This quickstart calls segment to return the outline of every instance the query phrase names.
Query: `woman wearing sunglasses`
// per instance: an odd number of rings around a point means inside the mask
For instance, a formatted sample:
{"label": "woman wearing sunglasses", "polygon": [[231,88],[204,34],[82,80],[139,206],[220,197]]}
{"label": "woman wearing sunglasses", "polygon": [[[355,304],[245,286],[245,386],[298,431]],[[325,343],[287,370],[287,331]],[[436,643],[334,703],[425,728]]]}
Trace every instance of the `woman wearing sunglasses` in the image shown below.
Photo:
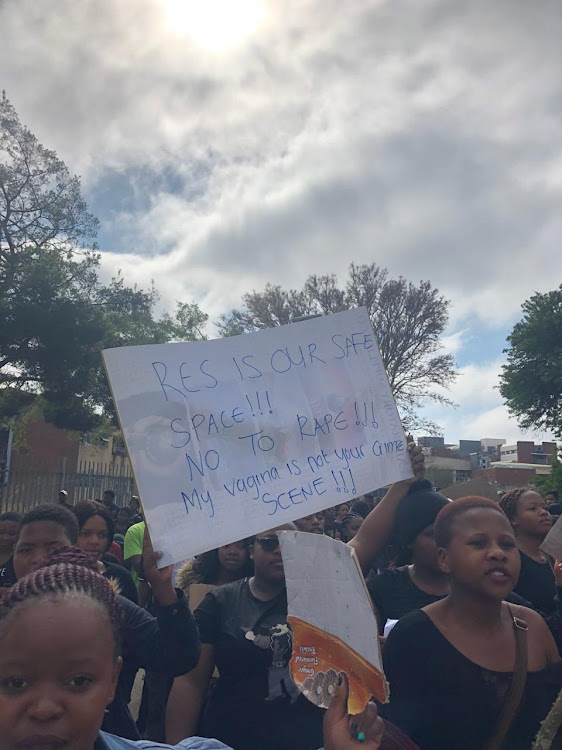
{"label": "woman wearing sunglasses", "polygon": [[253,576],[220,587],[208,594],[195,613],[202,644],[198,666],[191,672],[175,680],[168,703],[166,722],[166,741],[173,744],[194,733],[198,722],[200,709],[215,667],[219,670],[220,680],[208,703],[203,723],[203,734],[218,739],[236,750],[281,750],[289,747],[293,750],[315,750],[322,745],[322,724],[323,712],[301,696],[291,679],[288,666],[291,655],[291,635],[286,623],[287,607],[283,564],[276,531],[296,528],[292,523],[256,535],[249,549],[255,571]]}
{"label": "woman wearing sunglasses", "polygon": [[[300,695],[290,676],[291,634],[286,622],[287,608],[283,563],[276,531],[296,528],[292,523],[256,535],[250,547],[255,572],[252,577],[227,584],[209,593],[194,614],[199,628],[202,646],[198,665],[192,672],[175,679],[168,703],[166,719],[166,742],[175,743],[194,734],[203,700],[216,665],[220,674],[219,686],[209,699],[203,722],[203,734],[222,741],[236,750],[315,750],[322,746],[322,711]],[[379,531],[376,519],[367,519],[351,543],[362,567],[367,570],[386,539]],[[383,513],[389,516],[413,479],[393,485],[383,506]],[[415,475],[423,471],[423,453],[412,443],[407,447]]]}

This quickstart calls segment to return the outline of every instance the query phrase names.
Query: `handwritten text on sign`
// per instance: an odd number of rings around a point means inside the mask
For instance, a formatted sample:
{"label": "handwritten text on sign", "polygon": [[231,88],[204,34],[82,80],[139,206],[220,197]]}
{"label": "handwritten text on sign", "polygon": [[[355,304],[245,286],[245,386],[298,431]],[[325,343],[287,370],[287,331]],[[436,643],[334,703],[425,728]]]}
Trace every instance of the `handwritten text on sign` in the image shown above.
{"label": "handwritten text on sign", "polygon": [[365,308],[354,310],[243,336],[210,341],[120,348],[104,351],[103,356],[155,549],[165,550],[165,564],[247,537],[412,475],[403,432]]}

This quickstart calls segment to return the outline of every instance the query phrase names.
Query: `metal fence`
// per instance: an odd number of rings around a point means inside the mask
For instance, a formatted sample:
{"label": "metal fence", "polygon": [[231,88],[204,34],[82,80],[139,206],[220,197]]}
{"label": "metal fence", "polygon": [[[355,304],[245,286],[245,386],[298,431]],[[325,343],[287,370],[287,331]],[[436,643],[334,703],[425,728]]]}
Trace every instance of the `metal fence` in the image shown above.
{"label": "metal fence", "polygon": [[17,470],[6,472],[0,476],[0,512],[11,511],[22,513],[39,504],[57,502],[59,491],[65,489],[68,494],[68,503],[75,504],[84,500],[101,500],[104,491],[108,489],[115,491],[117,505],[127,505],[134,491],[134,481],[129,466],[88,462],[79,464],[77,473],[68,473],[63,470],[57,472],[37,470]]}

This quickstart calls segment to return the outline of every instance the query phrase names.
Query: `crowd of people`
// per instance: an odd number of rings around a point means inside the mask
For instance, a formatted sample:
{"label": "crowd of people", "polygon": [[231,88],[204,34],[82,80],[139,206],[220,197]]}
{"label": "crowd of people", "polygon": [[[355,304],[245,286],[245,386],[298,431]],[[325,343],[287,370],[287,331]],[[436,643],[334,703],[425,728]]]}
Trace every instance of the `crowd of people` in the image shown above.
{"label": "crowd of people", "polygon": [[[413,443],[408,446],[415,478],[392,485],[378,504],[368,497],[313,514],[198,556],[178,567],[157,568],[161,553],[152,549],[137,497],[122,509],[110,489],[98,500],[71,505],[62,491],[57,503],[35,507],[22,516],[4,512],[0,517],[0,750],[126,750],[141,738],[196,749],[271,750],[349,750],[362,747],[371,750],[501,750],[530,750],[540,729],[545,747],[561,747],[562,680],[562,564],[539,549],[559,509],[528,487],[508,492],[496,502],[473,496],[451,502],[423,479],[423,453]],[[377,620],[390,701],[382,706],[371,702],[360,716],[347,716],[347,680],[344,674],[328,712],[311,704],[297,689],[288,670],[292,651],[282,557],[277,532],[288,529],[328,535],[352,547],[365,577]],[[132,686],[139,669],[146,670],[143,699],[136,722],[129,709]]]}

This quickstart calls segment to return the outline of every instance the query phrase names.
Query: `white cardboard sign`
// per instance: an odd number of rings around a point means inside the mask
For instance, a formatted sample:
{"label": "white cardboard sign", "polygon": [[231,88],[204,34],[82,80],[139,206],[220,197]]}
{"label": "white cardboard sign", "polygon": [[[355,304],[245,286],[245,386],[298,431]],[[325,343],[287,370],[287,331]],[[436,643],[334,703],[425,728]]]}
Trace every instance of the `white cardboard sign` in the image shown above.
{"label": "white cardboard sign", "polygon": [[554,524],[540,546],[541,551],[550,556],[556,560],[562,559],[562,516],[560,516]]}
{"label": "white cardboard sign", "polygon": [[103,357],[154,548],[165,552],[161,564],[169,564],[305,516],[412,475],[404,434],[365,307],[246,335],[208,341],[127,347],[103,351]]}
{"label": "white cardboard sign", "polygon": [[367,588],[353,549],[348,545],[325,536],[292,531],[278,532],[281,545],[287,591],[288,617],[292,632],[291,674],[295,683],[307,698],[316,705],[328,708],[336,686],[337,676],[344,670],[348,676],[350,693],[348,705],[350,714],[361,712],[373,694],[383,703],[388,698],[388,688],[384,676],[375,614]]}

